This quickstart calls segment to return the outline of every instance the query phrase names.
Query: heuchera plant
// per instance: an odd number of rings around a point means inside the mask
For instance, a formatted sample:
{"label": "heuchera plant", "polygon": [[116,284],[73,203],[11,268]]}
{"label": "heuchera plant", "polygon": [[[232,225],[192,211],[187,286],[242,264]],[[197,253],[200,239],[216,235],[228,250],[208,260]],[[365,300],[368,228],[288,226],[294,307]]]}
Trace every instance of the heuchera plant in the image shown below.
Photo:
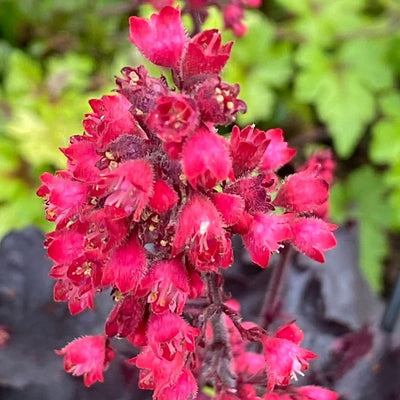
{"label": "heuchera plant", "polygon": [[[43,175],[38,194],[45,199],[47,219],[56,223],[56,229],[47,235],[48,256],[55,262],[50,274],[55,280],[54,300],[68,302],[72,315],[93,307],[95,294],[110,287],[115,304],[105,324],[105,334],[78,338],[56,353],[64,355],[65,370],[75,375],[83,375],[86,386],[103,380],[103,373],[114,356],[109,337],[125,338],[140,349],[139,355],[127,361],[140,369],[139,387],[154,391],[154,398],[161,400],[194,399],[205,386],[212,387],[217,399],[292,399],[333,400],[338,398],[334,392],[314,386],[292,387],[289,381],[307,369],[315,354],[301,347],[303,332],[293,321],[272,332],[267,331],[268,321],[262,326],[241,320],[238,304],[224,293],[222,271],[233,263],[232,235],[241,235],[252,260],[262,268],[268,267],[271,253],[286,252],[290,244],[316,261],[324,262],[324,252],[335,245],[334,226],[326,221],[329,183],[332,178],[333,163],[327,152],[314,157],[296,173],[281,181],[275,172],[293,158],[296,152],[284,141],[281,129],[263,131],[249,125],[243,129],[233,125],[230,141],[218,134],[215,125],[231,125],[237,113],[246,111],[246,104],[238,98],[239,86],[221,81],[220,73],[229,59],[232,43],[222,44],[218,30],[203,31],[190,38],[185,32],[178,9],[168,6],[147,20],[137,17],[130,18],[130,39],[151,63],[171,69],[175,87],[169,87],[165,78],[150,77],[144,66],[124,68],[117,82],[117,94],[89,101],[93,111],[84,118],[84,135],[72,136],[70,146],[62,150],[68,159],[68,170]],[[250,342],[257,342],[262,352],[248,351]]]}
{"label": "heuchera plant", "polygon": [[[261,0],[183,0],[183,7],[182,12],[190,16],[193,23],[193,28],[196,33],[200,30],[202,22],[203,24],[208,16],[208,9],[211,7],[215,7],[221,11],[223,17],[225,29],[231,29],[235,36],[241,37],[247,33],[247,27],[243,22],[245,9],[250,7],[253,8],[258,8],[261,4]],[[167,6],[172,6],[175,0],[139,0],[138,3],[150,3],[155,9],[160,10]]]}

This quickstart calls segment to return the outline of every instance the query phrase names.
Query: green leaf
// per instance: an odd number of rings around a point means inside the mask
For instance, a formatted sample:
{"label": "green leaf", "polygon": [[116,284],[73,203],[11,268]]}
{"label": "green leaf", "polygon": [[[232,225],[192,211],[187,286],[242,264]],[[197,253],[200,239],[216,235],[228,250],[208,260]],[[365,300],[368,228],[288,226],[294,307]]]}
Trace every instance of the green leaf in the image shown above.
{"label": "green leaf", "polygon": [[344,184],[338,181],[330,190],[329,197],[329,206],[330,216],[332,221],[340,225],[345,223],[348,216],[347,213],[347,197],[346,188]]}
{"label": "green leaf", "polygon": [[345,41],[342,46],[339,53],[339,58],[345,67],[356,72],[362,82],[372,90],[381,90],[393,86],[393,72],[388,59],[388,42],[387,38],[379,39],[371,39],[362,38]]}
{"label": "green leaf", "polygon": [[370,166],[365,166],[352,172],[347,181],[340,184],[338,188],[334,187],[332,193],[333,217],[342,222],[344,214],[349,219],[355,219],[359,222],[360,252],[360,265],[371,286],[378,291],[381,287],[383,262],[388,250],[388,246],[386,234],[391,225],[392,211],[388,201],[387,187],[383,183],[383,178],[381,174],[375,171]]}
{"label": "green leaf", "polygon": [[400,156],[400,118],[398,119],[388,119],[382,120],[373,127],[373,138],[370,149],[370,155],[372,160],[378,163],[394,163]]}
{"label": "green leaf", "polygon": [[46,80],[48,89],[51,95],[58,95],[61,91],[66,90],[84,91],[90,82],[90,74],[93,70],[94,64],[93,60],[86,56],[73,53],[68,53],[61,57],[52,57],[47,64],[47,73]]}
{"label": "green leaf", "polygon": [[241,89],[239,97],[245,101],[248,107],[247,113],[238,117],[238,121],[242,124],[248,124],[256,121],[268,119],[272,115],[275,98],[275,89],[283,87],[291,77],[292,71],[291,46],[285,43],[276,43],[273,34],[273,25],[259,12],[253,11],[246,13],[247,17],[245,22],[249,29],[247,35],[236,42],[233,48],[231,60],[224,72],[224,80],[231,82],[239,82]]}
{"label": "green leaf", "polygon": [[310,11],[310,7],[311,3],[310,0],[299,0],[295,1],[291,0],[277,0],[277,3],[281,4],[283,6],[289,11],[296,14],[301,15],[308,14]]}
{"label": "green leaf", "polygon": [[243,66],[259,66],[263,65],[268,70],[268,65],[272,60],[267,54],[273,42],[274,36],[274,28],[270,21],[261,13],[253,10],[246,12],[246,17],[244,22],[248,29],[247,34],[239,40],[236,40],[232,50],[232,54],[231,58],[236,63]]}
{"label": "green leaf", "polygon": [[385,116],[373,127],[372,132],[373,136],[370,149],[370,155],[372,160],[378,163],[394,163],[400,158],[400,94],[396,92],[392,92],[381,99],[380,102],[381,108]]}
{"label": "green leaf", "polygon": [[383,263],[388,251],[388,242],[385,231],[376,228],[371,221],[361,219],[359,224],[360,246],[360,264],[363,272],[369,283],[374,290],[378,292],[382,289],[383,268]]}
{"label": "green leaf", "polygon": [[37,85],[42,81],[42,72],[39,63],[29,57],[21,51],[17,50],[14,50],[8,60],[7,75],[5,81],[5,92],[10,97],[21,96],[36,89]]}
{"label": "green leaf", "polygon": [[346,158],[350,156],[364,133],[367,124],[371,121],[375,114],[375,105],[373,96],[358,80],[356,75],[348,73],[346,74],[333,74],[322,83],[319,97],[317,101],[317,108],[321,117],[328,125],[329,129],[334,141],[335,148],[339,156]]}
{"label": "green leaf", "polygon": [[295,95],[299,101],[311,102],[315,104],[320,118],[328,125],[328,129],[334,140],[335,149],[340,157],[346,158],[351,155],[364,132],[367,125],[375,115],[375,105],[374,98],[371,92],[367,90],[356,73],[350,70],[342,70],[340,65],[336,64],[335,60],[329,58],[317,47],[309,46],[299,51],[296,60],[298,64],[304,68],[296,77]]}
{"label": "green leaf", "polygon": [[252,76],[246,80],[246,84],[242,86],[241,93],[239,97],[245,100],[248,108],[246,113],[238,115],[238,122],[243,125],[254,123],[254,121],[266,120],[270,117],[273,111],[274,99],[275,97],[273,92],[261,82],[261,85],[256,76]]}

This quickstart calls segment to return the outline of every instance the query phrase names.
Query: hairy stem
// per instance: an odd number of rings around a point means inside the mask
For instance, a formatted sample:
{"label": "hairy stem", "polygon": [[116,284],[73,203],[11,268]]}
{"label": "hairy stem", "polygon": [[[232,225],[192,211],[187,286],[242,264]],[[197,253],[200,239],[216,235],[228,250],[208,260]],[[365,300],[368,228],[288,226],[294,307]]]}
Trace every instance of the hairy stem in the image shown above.
{"label": "hairy stem", "polygon": [[208,294],[211,305],[214,311],[210,318],[213,334],[212,343],[208,346],[206,358],[206,378],[212,381],[217,392],[224,390],[236,391],[236,377],[231,368],[231,360],[232,356],[226,327],[224,319],[222,293],[221,289],[218,285],[218,275],[215,273],[210,273],[206,275],[207,280]]}
{"label": "hairy stem", "polygon": [[280,310],[282,293],[283,289],[287,270],[292,253],[292,249],[289,245],[285,245],[281,251],[280,259],[278,263],[273,267],[272,274],[264,301],[259,320],[259,325],[263,328],[267,330],[269,326],[277,317]]}

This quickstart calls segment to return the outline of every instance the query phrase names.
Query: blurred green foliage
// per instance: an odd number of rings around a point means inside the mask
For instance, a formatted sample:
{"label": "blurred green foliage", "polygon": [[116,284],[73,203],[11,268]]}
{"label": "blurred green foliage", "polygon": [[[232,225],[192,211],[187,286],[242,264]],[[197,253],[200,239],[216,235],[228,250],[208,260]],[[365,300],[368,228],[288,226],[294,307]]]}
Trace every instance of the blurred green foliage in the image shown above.
{"label": "blurred green foliage", "polygon": [[65,158],[58,149],[67,146],[70,135],[82,133],[81,121],[84,113],[91,111],[87,100],[109,92],[113,87],[113,77],[123,66],[135,61],[129,59],[135,56],[127,39],[127,14],[114,12],[113,1],[96,1],[95,5],[89,0],[62,1],[58,0],[39,1],[31,0],[3,0],[0,5],[0,85],[0,236],[12,228],[19,228],[32,222],[47,230],[50,226],[45,222],[42,201],[34,195],[40,183],[39,177],[42,172],[64,168]]}
{"label": "blurred green foliage", "polygon": [[[235,40],[231,60],[225,71],[225,80],[241,84],[241,96],[247,103],[249,111],[238,119],[241,126],[254,122],[265,128],[281,126],[292,144],[301,148],[300,159],[316,147],[332,147],[338,158],[338,178],[332,194],[332,218],[339,223],[354,219],[359,221],[362,265],[371,284],[375,289],[380,289],[382,263],[388,252],[387,232],[400,229],[400,3],[396,0],[273,0],[264,3],[262,10],[246,12],[247,35],[239,39],[233,38],[229,32],[224,32],[225,40]],[[34,194],[39,183],[38,177],[42,171],[64,167],[64,158],[56,148],[66,146],[70,135],[80,133],[83,114],[89,112],[88,99],[109,92],[113,85],[113,77],[123,65],[137,65],[139,58],[127,40],[128,30],[127,17],[133,10],[133,2],[122,0],[69,0],[2,0],[0,6],[0,54],[0,103],[0,234],[32,222],[45,228],[41,203]],[[212,8],[206,27],[221,27],[222,17]],[[146,6],[140,11],[148,16],[150,7]]]}

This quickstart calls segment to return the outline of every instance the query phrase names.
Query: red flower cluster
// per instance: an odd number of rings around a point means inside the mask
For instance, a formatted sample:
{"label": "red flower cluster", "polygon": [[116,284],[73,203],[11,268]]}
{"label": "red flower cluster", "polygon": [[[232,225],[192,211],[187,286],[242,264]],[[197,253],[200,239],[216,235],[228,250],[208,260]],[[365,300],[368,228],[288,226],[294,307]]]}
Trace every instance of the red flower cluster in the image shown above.
{"label": "red flower cluster", "polygon": [[[184,0],[184,6],[182,12],[191,16],[195,24],[199,22],[204,23],[208,16],[208,9],[211,7],[215,7],[222,12],[225,28],[232,30],[235,36],[239,37],[245,35],[247,31],[247,27],[243,23],[245,8],[258,8],[261,4],[261,0],[231,0],[227,1],[215,0]],[[155,9],[160,11],[167,6],[171,6],[174,4],[174,0],[141,0],[140,3],[150,3]]]}
{"label": "red flower cluster", "polygon": [[[56,223],[56,229],[46,237],[49,257],[55,262],[50,274],[56,280],[54,296],[57,301],[67,301],[72,314],[92,308],[95,294],[110,287],[116,304],[105,323],[105,335],[77,339],[59,352],[65,355],[65,370],[84,377],[86,386],[103,379],[102,373],[113,356],[107,337],[125,337],[142,351],[130,362],[140,369],[139,387],[154,390],[155,399],[191,400],[202,385],[213,384],[218,398],[229,397],[244,399],[337,399],[334,393],[318,388],[284,389],[296,374],[302,374],[315,354],[299,346],[304,334],[295,324],[284,325],[273,336],[253,324],[242,324],[236,310],[223,303],[221,269],[230,267],[233,260],[231,239],[234,234],[241,235],[253,261],[265,269],[271,254],[290,243],[316,261],[324,261],[323,252],[335,246],[334,227],[313,213],[327,203],[329,185],[320,175],[319,165],[315,162],[281,182],[275,172],[294,157],[296,151],[288,147],[279,128],[264,132],[252,126],[241,129],[234,125],[230,141],[218,134],[214,125],[232,124],[237,113],[246,110],[244,102],[238,99],[239,87],[221,81],[220,73],[229,58],[232,43],[222,45],[220,32],[213,30],[204,31],[191,38],[186,35],[178,9],[167,6],[148,20],[136,17],[130,18],[130,39],[152,63],[171,69],[176,88],[170,88],[164,78],[151,77],[143,66],[123,69],[121,78],[117,78],[118,94],[91,101],[92,113],[85,116],[83,136],[72,136],[70,146],[62,150],[68,159],[68,168],[53,175],[44,174],[37,194],[45,199],[47,218]],[[246,342],[258,339],[263,345],[264,355],[246,352]]]}

